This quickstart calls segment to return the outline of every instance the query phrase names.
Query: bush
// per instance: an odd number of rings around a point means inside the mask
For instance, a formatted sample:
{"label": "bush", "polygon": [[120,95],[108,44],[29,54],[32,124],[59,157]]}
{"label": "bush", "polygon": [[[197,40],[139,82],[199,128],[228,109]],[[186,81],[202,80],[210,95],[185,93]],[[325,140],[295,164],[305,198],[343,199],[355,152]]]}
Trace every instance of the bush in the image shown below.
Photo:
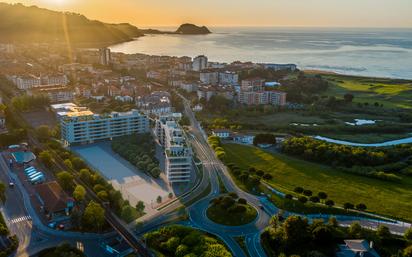
{"label": "bush", "polygon": [[289,200],[293,199],[293,196],[290,194],[286,194],[285,197],[285,199],[289,199]]}
{"label": "bush", "polygon": [[347,210],[350,209],[354,209],[354,204],[350,203],[346,202],[348,203],[344,203],[343,207],[345,207],[343,208]]}
{"label": "bush", "polygon": [[364,211],[368,208],[367,207],[365,204],[361,203],[356,205],[356,209],[360,211]]}

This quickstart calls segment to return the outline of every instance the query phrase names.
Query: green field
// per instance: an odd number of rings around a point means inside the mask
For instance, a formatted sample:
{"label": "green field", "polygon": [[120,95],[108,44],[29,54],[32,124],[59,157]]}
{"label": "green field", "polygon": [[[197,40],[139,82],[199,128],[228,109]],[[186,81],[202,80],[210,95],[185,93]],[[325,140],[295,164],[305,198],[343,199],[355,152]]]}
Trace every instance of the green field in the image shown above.
{"label": "green field", "polygon": [[241,168],[246,170],[252,166],[257,169],[261,169],[273,175],[273,179],[268,183],[273,187],[285,193],[293,193],[293,189],[298,186],[311,190],[316,194],[321,191],[326,192],[330,199],[334,200],[337,205],[342,205],[346,202],[350,202],[354,204],[363,203],[367,205],[368,211],[380,214],[412,221],[412,212],[410,211],[412,207],[412,177],[403,177],[403,181],[399,183],[379,180],[340,172],[329,167],[301,160],[277,153],[270,153],[255,147],[246,146],[234,144],[225,144],[224,146],[226,153],[226,162],[235,164]]}
{"label": "green field", "polygon": [[328,80],[333,85],[323,94],[328,95],[334,95],[340,97],[347,93],[352,93],[355,97],[354,102],[358,102],[362,103],[367,102],[371,104],[377,102],[384,105],[384,107],[391,108],[412,108],[412,81],[388,79],[382,78],[373,78],[350,76],[326,74],[321,75]]}

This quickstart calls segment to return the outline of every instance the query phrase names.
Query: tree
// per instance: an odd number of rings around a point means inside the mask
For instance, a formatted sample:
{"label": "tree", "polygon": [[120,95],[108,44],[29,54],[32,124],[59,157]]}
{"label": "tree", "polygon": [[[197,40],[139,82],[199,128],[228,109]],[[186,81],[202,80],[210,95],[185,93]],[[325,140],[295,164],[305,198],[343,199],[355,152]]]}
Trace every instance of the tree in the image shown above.
{"label": "tree", "polygon": [[329,200],[326,201],[325,204],[326,205],[329,207],[333,207],[335,205],[334,201],[329,199]]}
{"label": "tree", "polygon": [[293,195],[289,194],[286,194],[285,196],[285,200],[286,199],[292,200],[293,199]]}
{"label": "tree", "polygon": [[73,165],[71,161],[69,160],[71,159],[66,159],[65,161],[64,159],[64,164],[67,168],[72,169],[73,167]]}
{"label": "tree", "polygon": [[101,190],[103,191],[99,191],[97,194],[97,197],[103,201],[107,201],[109,200],[109,196],[107,192],[105,190]]}
{"label": "tree", "polygon": [[368,208],[367,207],[365,204],[361,203],[356,205],[356,209],[360,211],[364,211]]}
{"label": "tree", "polygon": [[351,224],[348,230],[349,235],[352,237],[357,238],[361,238],[362,236],[362,228],[359,222],[355,222]]}
{"label": "tree", "polygon": [[73,186],[73,182],[74,178],[73,175],[66,171],[62,171],[57,174],[57,179],[59,183],[64,190],[71,190]]}
{"label": "tree", "polygon": [[412,257],[412,245],[411,245],[407,247],[406,247],[403,252],[403,257]]}
{"label": "tree", "polygon": [[44,142],[50,139],[51,134],[50,131],[49,127],[46,125],[42,125],[36,128],[36,134],[38,138],[41,142]]}
{"label": "tree", "polygon": [[404,234],[404,238],[408,241],[412,241],[412,228],[410,228],[406,230]]}
{"label": "tree", "polygon": [[388,239],[391,238],[391,233],[388,227],[387,227],[383,225],[379,225],[376,232],[377,236],[382,240],[384,239]]}
{"label": "tree", "polygon": [[143,214],[145,207],[145,205],[143,201],[138,201],[136,205],[136,208],[137,212]]}
{"label": "tree", "polygon": [[298,199],[298,201],[304,204],[309,200],[304,196],[300,196]]}
{"label": "tree", "polygon": [[159,195],[156,200],[158,202],[156,203],[161,203],[162,201],[162,197]]}
{"label": "tree", "polygon": [[304,195],[310,197],[308,196],[312,196],[312,194],[313,194],[311,190],[304,190],[303,193]]}
{"label": "tree", "polygon": [[311,202],[315,203],[319,203],[320,201],[319,197],[315,196],[311,196],[310,199]]}
{"label": "tree", "polygon": [[304,189],[301,187],[295,187],[294,192],[301,194],[303,193]]}
{"label": "tree", "polygon": [[311,235],[309,234],[308,227],[308,221],[299,216],[289,216],[285,221],[283,225],[284,234],[284,238],[286,242],[287,247],[290,249],[296,249],[297,247],[301,247],[305,245],[310,241]]}
{"label": "tree", "polygon": [[91,174],[89,170],[87,169],[81,169],[80,172],[80,179],[86,183],[89,184],[91,181]]}
{"label": "tree", "polygon": [[73,193],[73,196],[76,201],[80,202],[84,200],[86,193],[86,191],[84,187],[80,185],[77,185]]}
{"label": "tree", "polygon": [[338,227],[339,225],[338,221],[337,221],[336,217],[331,216],[328,221],[328,224],[334,227]]}
{"label": "tree", "polygon": [[324,192],[319,192],[318,195],[319,199],[324,200],[328,198],[328,195]]}
{"label": "tree", "polygon": [[103,226],[105,222],[105,210],[97,203],[93,201],[90,201],[84,212],[82,219],[84,225],[89,228],[94,229],[100,230]]}
{"label": "tree", "polygon": [[2,203],[3,201],[3,204],[6,200],[6,196],[5,191],[6,191],[6,187],[4,183],[0,182],[0,199]]}
{"label": "tree", "polygon": [[71,159],[72,165],[73,163],[73,168],[77,170],[78,171],[83,170],[81,169],[86,169],[87,167],[86,163],[80,158],[79,157],[75,157]]}
{"label": "tree", "polygon": [[121,217],[125,222],[129,223],[136,219],[138,216],[138,214],[135,208],[134,208],[129,205],[126,205],[122,207],[121,213]]}
{"label": "tree", "polygon": [[354,207],[355,206],[351,203],[346,202],[346,204],[345,202],[343,206],[345,210],[353,209]]}
{"label": "tree", "polygon": [[50,152],[48,151],[44,151],[40,152],[39,156],[39,160],[48,167],[51,167],[52,163],[52,156]]}
{"label": "tree", "polygon": [[272,144],[270,145],[276,144],[276,136],[272,134],[258,134],[254,137],[253,142],[253,144],[256,146],[260,144]]}

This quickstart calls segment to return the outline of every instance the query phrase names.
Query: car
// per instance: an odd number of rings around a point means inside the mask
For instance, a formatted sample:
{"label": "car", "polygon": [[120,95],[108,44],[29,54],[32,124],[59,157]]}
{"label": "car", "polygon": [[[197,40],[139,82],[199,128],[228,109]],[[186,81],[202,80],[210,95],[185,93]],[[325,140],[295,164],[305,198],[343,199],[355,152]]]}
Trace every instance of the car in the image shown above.
{"label": "car", "polygon": [[9,187],[12,188],[13,188],[15,184],[13,183],[15,182],[11,181],[9,183]]}
{"label": "car", "polygon": [[47,225],[51,228],[55,228],[57,224],[56,222],[52,222]]}
{"label": "car", "polygon": [[59,230],[64,230],[65,226],[64,224],[59,224],[58,227]]}

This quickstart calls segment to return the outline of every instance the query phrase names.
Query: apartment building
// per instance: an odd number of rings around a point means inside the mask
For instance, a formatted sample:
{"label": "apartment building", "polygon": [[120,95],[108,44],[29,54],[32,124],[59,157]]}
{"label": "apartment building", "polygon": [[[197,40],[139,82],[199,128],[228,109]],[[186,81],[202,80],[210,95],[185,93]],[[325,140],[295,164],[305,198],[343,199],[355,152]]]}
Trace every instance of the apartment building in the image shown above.
{"label": "apartment building", "polygon": [[249,78],[251,79],[246,79],[242,80],[241,85],[241,90],[244,91],[255,91],[255,92],[264,90],[263,89],[265,80],[260,78]]}
{"label": "apartment building", "polygon": [[12,79],[13,83],[14,82],[18,89],[22,90],[26,90],[30,89],[35,86],[39,86],[41,84],[41,80],[40,78],[33,75],[27,75],[25,76],[19,76]]}
{"label": "apartment building", "polygon": [[169,183],[185,183],[190,182],[192,169],[192,150],[188,145],[183,131],[180,127],[173,115],[166,115],[158,118],[156,122],[155,132],[159,142],[165,150],[165,171]]}
{"label": "apartment building", "polygon": [[[85,144],[92,143],[97,141],[111,139],[116,137],[138,133],[145,133],[149,132],[149,119],[136,110],[121,113],[117,112],[113,112],[110,114],[95,114],[86,108],[80,108],[76,106],[72,106],[63,112],[59,112],[58,116],[60,119],[62,140],[68,145],[75,144]],[[52,108],[58,110],[59,108],[53,105]]]}
{"label": "apartment building", "polygon": [[206,56],[202,55],[198,56],[193,59],[192,67],[193,71],[200,71],[207,68],[208,66],[208,58]]}
{"label": "apartment building", "polygon": [[204,84],[217,85],[219,82],[219,72],[215,70],[202,70],[204,71],[200,72],[200,80],[202,84]]}
{"label": "apartment building", "polygon": [[239,81],[239,75],[235,72],[227,71],[223,71],[225,72],[219,72],[219,83],[223,85],[238,85]]}
{"label": "apartment building", "polygon": [[241,104],[250,105],[269,105],[282,106],[286,105],[286,98],[287,94],[285,92],[277,91],[240,91],[238,95],[238,100]]}
{"label": "apartment building", "polygon": [[70,89],[63,85],[53,85],[51,86],[38,86],[34,87],[27,91],[28,96],[29,95],[43,95],[47,96],[50,100],[51,103],[65,102],[72,101],[74,98],[74,92]]}

